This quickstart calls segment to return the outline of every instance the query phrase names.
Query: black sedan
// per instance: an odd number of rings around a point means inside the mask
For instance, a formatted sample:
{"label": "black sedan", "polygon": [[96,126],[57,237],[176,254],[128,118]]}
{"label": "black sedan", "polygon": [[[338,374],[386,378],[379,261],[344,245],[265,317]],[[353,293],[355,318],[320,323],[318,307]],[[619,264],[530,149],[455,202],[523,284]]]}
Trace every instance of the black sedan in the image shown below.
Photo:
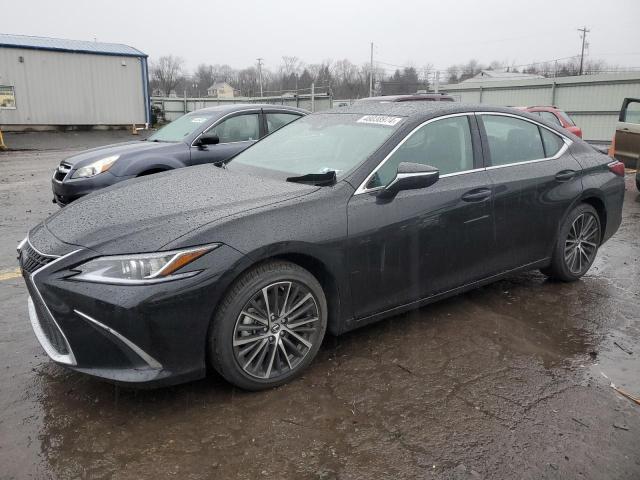
{"label": "black sedan", "polygon": [[84,373],[127,384],[167,384],[203,377],[209,365],[234,384],[249,390],[280,385],[300,374],[314,358],[327,330],[335,335],[526,270],[537,269],[555,279],[572,282],[587,273],[599,248],[620,226],[624,187],[622,164],[598,152],[578,138],[536,117],[512,109],[441,102],[369,103],[306,116],[256,143],[224,166],[204,165],[121,183],[69,205],[31,230],[19,248],[20,263],[29,292],[29,316],[38,339],[52,360]]}
{"label": "black sedan", "polygon": [[308,113],[301,109],[277,105],[246,104],[242,105],[225,105],[201,109],[185,115],[165,126],[145,140],[104,146],[85,151],[62,161],[54,171],[52,181],[53,199],[58,205],[63,206],[91,192],[128,179],[199,164],[224,162],[268,134]]}

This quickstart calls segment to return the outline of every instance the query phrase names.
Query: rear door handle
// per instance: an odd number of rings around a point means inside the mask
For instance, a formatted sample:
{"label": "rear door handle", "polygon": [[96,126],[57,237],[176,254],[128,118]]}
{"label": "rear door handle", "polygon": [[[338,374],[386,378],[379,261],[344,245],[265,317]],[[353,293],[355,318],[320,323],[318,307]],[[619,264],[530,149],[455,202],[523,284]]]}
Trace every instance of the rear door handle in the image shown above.
{"label": "rear door handle", "polygon": [[491,189],[484,188],[475,189],[470,191],[466,193],[461,197],[463,201],[470,202],[478,202],[483,201],[491,197],[492,193]]}
{"label": "rear door handle", "polygon": [[556,179],[557,180],[562,182],[570,180],[576,175],[576,171],[572,170],[565,170],[558,172],[555,177]]}

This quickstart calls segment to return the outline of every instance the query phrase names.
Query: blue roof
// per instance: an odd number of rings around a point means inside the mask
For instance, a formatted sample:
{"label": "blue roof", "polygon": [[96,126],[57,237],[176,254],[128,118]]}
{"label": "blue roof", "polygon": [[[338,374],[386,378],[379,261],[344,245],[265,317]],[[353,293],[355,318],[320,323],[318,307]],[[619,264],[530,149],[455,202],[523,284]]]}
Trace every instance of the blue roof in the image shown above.
{"label": "blue roof", "polygon": [[60,39],[54,38],[20,35],[0,34],[0,47],[8,47],[32,49],[61,51],[82,53],[123,56],[148,57],[144,53],[132,47],[123,44],[107,43],[88,41]]}

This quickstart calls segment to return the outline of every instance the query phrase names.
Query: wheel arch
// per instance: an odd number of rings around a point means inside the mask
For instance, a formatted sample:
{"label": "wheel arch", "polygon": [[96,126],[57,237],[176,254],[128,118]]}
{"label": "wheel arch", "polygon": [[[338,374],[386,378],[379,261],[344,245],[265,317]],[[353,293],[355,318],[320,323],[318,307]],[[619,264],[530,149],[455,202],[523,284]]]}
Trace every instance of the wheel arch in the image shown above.
{"label": "wheel arch", "polygon": [[137,174],[138,177],[164,172],[170,170],[174,169],[173,168],[167,167],[154,167],[156,168],[151,168],[144,170]]}
{"label": "wheel arch", "polygon": [[328,313],[327,329],[333,334],[338,334],[341,330],[340,326],[341,322],[341,300],[340,289],[336,278],[331,270],[324,262],[317,258],[306,253],[287,252],[276,255],[264,260],[278,260],[287,261],[296,264],[309,271],[318,281],[324,290],[327,303]]}
{"label": "wheel arch", "polygon": [[154,157],[150,158],[144,157],[131,162],[127,165],[125,171],[120,175],[127,176],[140,176],[149,172],[159,173],[160,172],[184,167],[187,166],[175,158],[165,157]]}
{"label": "wheel arch", "polygon": [[601,234],[601,239],[603,239],[605,235],[607,222],[607,213],[605,204],[603,199],[598,195],[593,192],[582,197],[579,203],[585,203],[593,207],[596,211],[599,217]]}
{"label": "wheel arch", "polygon": [[[232,271],[227,272],[223,281],[222,290],[216,301],[219,305],[238,279],[248,271],[262,264],[272,261],[287,261],[295,264],[309,271],[318,281],[324,290],[327,302],[328,315],[327,330],[334,335],[338,335],[343,331],[347,313],[345,300],[348,294],[346,285],[342,284],[338,273],[331,268],[331,261],[322,255],[301,245],[288,243],[283,245],[272,245],[267,248],[263,248],[258,251],[245,255]],[[218,308],[216,304],[212,317]]]}
{"label": "wheel arch", "polygon": [[558,232],[566,220],[569,215],[576,207],[582,203],[588,204],[594,208],[598,214],[601,230],[601,238],[603,237],[606,231],[607,217],[606,207],[604,199],[601,193],[593,188],[585,191],[571,203],[564,213],[557,227]]}

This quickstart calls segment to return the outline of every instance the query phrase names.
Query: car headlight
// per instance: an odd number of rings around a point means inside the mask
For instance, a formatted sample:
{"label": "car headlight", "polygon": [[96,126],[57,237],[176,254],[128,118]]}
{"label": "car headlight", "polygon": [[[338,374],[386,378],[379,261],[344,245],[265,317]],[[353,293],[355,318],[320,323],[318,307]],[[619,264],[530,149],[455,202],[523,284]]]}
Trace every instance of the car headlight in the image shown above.
{"label": "car headlight", "polygon": [[73,174],[71,178],[85,178],[92,177],[98,174],[108,170],[118,159],[121,155],[113,155],[93,162],[88,165],[78,168]]}
{"label": "car headlight", "polygon": [[152,253],[100,257],[89,261],[72,269],[80,273],[72,277],[75,280],[91,282],[128,285],[157,283],[196,275],[199,271],[178,272],[185,266],[221,245],[219,244],[210,244],[210,245],[180,250]]}

